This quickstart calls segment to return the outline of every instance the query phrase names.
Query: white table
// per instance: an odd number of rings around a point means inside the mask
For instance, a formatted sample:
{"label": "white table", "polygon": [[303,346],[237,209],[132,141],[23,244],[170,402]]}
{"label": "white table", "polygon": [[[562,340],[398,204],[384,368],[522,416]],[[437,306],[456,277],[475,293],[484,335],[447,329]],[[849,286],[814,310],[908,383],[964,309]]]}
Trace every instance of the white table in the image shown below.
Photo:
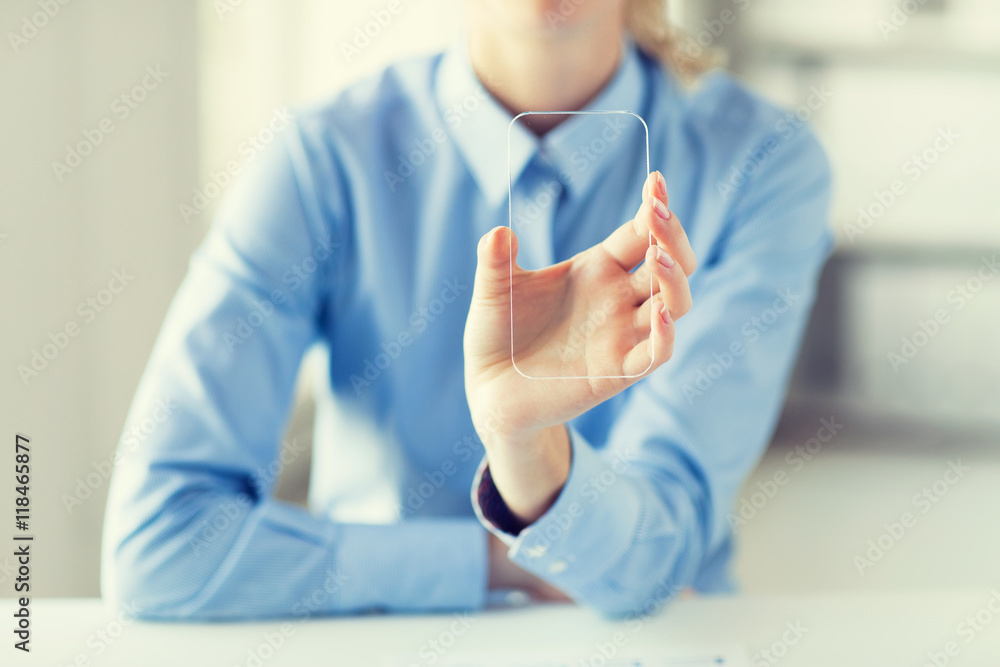
{"label": "white table", "polygon": [[[391,655],[410,654],[417,665],[430,664],[417,654],[432,638],[456,639],[451,654],[469,651],[499,651],[521,648],[588,650],[624,631],[628,648],[680,645],[708,646],[738,643],[746,647],[750,657],[780,641],[790,622],[806,632],[774,663],[759,655],[750,665],[871,667],[918,666],[930,664],[925,651],[942,651],[953,640],[961,653],[947,659],[946,665],[1000,667],[1000,613],[982,612],[995,594],[994,609],[1000,611],[1000,594],[987,590],[948,590],[872,594],[694,598],[678,600],[640,626],[605,620],[590,611],[569,605],[549,605],[489,611],[469,616],[465,623],[456,623],[455,615],[394,616],[389,615],[297,621],[283,627],[281,622],[222,624],[132,623],[122,628],[116,620],[118,611],[95,599],[36,600],[32,602],[32,653],[28,656],[11,648],[12,599],[0,600],[1,635],[0,665],[73,665],[148,667],[243,666],[268,667],[324,665],[378,667]],[[968,633],[958,634],[959,624],[978,611],[990,621],[966,644]],[[256,652],[266,659],[254,662],[250,653],[285,634],[279,650]]]}

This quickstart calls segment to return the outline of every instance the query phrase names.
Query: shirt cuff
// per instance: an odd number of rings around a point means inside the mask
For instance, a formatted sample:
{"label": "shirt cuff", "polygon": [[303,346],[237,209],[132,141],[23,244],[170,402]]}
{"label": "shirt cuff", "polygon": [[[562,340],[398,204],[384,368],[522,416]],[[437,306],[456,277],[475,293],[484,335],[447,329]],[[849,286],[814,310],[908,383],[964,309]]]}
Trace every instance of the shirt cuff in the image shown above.
{"label": "shirt cuff", "polygon": [[638,490],[627,475],[630,459],[622,453],[606,461],[574,427],[567,425],[572,455],[569,477],[553,505],[534,523],[524,526],[512,515],[493,483],[486,458],[480,463],[472,488],[472,501],[475,513],[484,526],[511,548],[507,554],[514,563],[570,594],[599,579],[629,550],[641,514],[641,504]]}
{"label": "shirt cuff", "polygon": [[[355,575],[357,584],[343,588],[341,604],[346,609],[382,608],[397,611],[481,609],[486,604],[488,567],[487,538],[482,526],[471,518],[459,519],[410,520],[391,525],[342,524],[338,526],[336,568],[349,580]],[[356,600],[348,599],[355,594]]]}
{"label": "shirt cuff", "polygon": [[529,525],[518,518],[511,511],[496,488],[492,478],[485,456],[478,469],[474,484],[474,489],[478,489],[476,498],[473,503],[478,519],[495,534],[501,537],[509,546],[520,532]]}

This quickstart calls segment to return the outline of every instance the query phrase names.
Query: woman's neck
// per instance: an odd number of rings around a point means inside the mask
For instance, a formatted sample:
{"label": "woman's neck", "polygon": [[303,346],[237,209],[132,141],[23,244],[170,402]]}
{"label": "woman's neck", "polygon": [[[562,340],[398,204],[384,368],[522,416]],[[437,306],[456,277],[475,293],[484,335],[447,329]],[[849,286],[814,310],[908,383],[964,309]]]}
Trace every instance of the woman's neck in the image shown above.
{"label": "woman's neck", "polygon": [[[526,111],[579,110],[594,98],[612,78],[622,57],[623,28],[620,16],[602,16],[585,24],[562,30],[519,30],[514,27],[490,25],[488,16],[483,13],[470,12],[468,36],[469,57],[476,74],[491,95],[513,115]],[[542,135],[564,119],[558,116],[537,116],[532,119],[531,130]]]}

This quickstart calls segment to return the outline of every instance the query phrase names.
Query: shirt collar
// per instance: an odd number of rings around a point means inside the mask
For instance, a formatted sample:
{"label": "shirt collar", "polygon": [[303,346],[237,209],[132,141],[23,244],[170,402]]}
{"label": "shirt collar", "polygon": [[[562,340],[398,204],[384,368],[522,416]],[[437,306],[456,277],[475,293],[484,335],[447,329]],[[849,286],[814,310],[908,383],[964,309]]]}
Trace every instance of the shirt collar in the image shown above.
{"label": "shirt collar", "polygon": [[[573,115],[546,134],[541,141],[520,123],[511,124],[512,117],[485,89],[472,68],[465,41],[461,40],[446,51],[438,68],[435,92],[437,102],[453,139],[488,202],[493,206],[499,205],[507,196],[508,180],[508,150],[510,163],[510,182],[515,183],[534,156],[539,154],[557,170],[572,195],[579,195],[587,190],[608,165],[613,163],[627,141],[607,141],[607,148],[593,159],[579,160],[579,149],[599,139],[612,127],[624,128],[623,134],[638,129],[638,121],[621,123],[620,117],[609,115]],[[622,60],[612,79],[583,111],[640,111],[644,100],[644,79],[638,51],[631,39],[624,42]]]}

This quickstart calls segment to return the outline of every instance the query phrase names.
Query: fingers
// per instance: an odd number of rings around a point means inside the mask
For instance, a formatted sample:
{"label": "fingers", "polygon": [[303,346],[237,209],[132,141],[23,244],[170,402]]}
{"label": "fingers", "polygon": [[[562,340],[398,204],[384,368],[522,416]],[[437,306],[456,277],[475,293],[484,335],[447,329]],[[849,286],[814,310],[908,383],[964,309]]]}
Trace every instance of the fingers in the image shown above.
{"label": "fingers", "polygon": [[662,294],[674,321],[678,320],[690,310],[692,303],[690,288],[687,278],[679,264],[663,249],[658,246],[651,246],[647,251],[643,264],[629,276],[636,304],[648,300],[652,294]]}
{"label": "fingers", "polygon": [[664,179],[661,173],[657,171],[648,175],[643,187],[643,202],[633,220],[621,226],[602,242],[602,246],[624,270],[630,271],[641,261],[651,233],[654,242],[665,248],[671,256],[677,260],[686,275],[691,275],[696,267],[696,260],[686,233],[677,217],[669,209],[669,200]]}
{"label": "fingers", "polygon": [[493,229],[481,238],[477,248],[478,260],[474,284],[474,295],[489,298],[509,292],[512,266],[514,271],[520,270],[516,263],[518,244],[517,237],[511,229],[501,226]]}
{"label": "fingers", "polygon": [[650,258],[646,261],[653,266],[654,283],[659,285],[659,293],[669,310],[671,320],[676,321],[688,313],[692,305],[692,299],[688,280],[681,265],[670,256],[668,252],[657,246],[649,252]]}
{"label": "fingers", "polygon": [[623,270],[630,271],[641,261],[647,248],[650,244],[649,225],[641,221],[640,217],[651,213],[643,213],[650,205],[650,198],[646,195],[650,190],[654,176],[650,173],[643,188],[643,203],[634,219],[623,224],[613,232],[601,243],[601,247],[606,251]]}
{"label": "fingers", "polygon": [[626,355],[623,366],[624,374],[628,376],[640,376],[651,372],[668,360],[672,357],[675,331],[673,321],[662,295],[657,293],[649,302],[646,312],[649,316],[650,336],[638,342]]}
{"label": "fingers", "polygon": [[[647,178],[647,185],[644,189],[644,203],[649,202],[647,215],[640,217],[642,209],[636,219],[637,223],[644,222],[657,243],[666,249],[671,256],[677,260],[686,275],[690,276],[696,268],[696,259],[685,231],[677,217],[669,208],[669,199],[662,174],[657,171],[652,174],[652,183]],[[649,197],[645,195],[648,187]]]}
{"label": "fingers", "polygon": [[651,322],[650,320],[652,308],[659,303],[657,299],[647,299],[639,308],[635,309],[633,316],[633,334],[629,344],[633,346],[649,339],[651,331]]}
{"label": "fingers", "polygon": [[[674,342],[674,322],[690,310],[692,303],[690,288],[687,278],[696,269],[696,260],[686,233],[677,218],[668,208],[669,201],[664,180],[660,172],[652,172],[643,187],[643,203],[632,222],[632,235],[627,234],[627,224],[607,239],[605,248],[627,272],[642,260],[642,265],[629,275],[629,285],[638,307],[635,311],[633,327],[635,344],[626,355],[623,366],[625,375],[638,378],[652,371],[672,357]],[[643,249],[640,256],[638,239],[648,240],[651,235],[655,244]]]}

